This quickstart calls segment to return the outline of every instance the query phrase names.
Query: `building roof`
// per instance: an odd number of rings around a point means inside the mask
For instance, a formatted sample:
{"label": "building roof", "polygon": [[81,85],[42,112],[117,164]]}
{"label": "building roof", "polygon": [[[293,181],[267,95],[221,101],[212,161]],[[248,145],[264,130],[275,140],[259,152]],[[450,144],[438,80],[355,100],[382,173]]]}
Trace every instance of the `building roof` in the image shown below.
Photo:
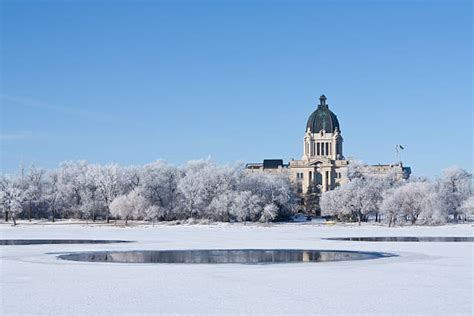
{"label": "building roof", "polygon": [[280,167],[283,167],[283,160],[281,159],[264,159],[263,164],[263,168],[266,169],[276,169]]}
{"label": "building roof", "polygon": [[336,115],[331,111],[329,109],[327,104],[325,95],[321,95],[320,99],[320,103],[317,108],[310,116],[308,120],[306,129],[309,128],[311,133],[318,133],[323,130],[328,133],[335,133],[336,128],[340,131],[339,123]]}
{"label": "building roof", "polygon": [[247,169],[258,169],[263,168],[263,163],[247,163],[246,166]]}

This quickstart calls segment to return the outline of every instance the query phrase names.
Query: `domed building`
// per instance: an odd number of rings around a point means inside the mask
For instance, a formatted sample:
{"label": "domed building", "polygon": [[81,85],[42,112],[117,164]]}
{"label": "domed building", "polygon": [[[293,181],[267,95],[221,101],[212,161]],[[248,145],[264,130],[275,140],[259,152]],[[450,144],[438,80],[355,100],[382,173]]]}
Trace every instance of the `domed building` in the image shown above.
{"label": "domed building", "polygon": [[[288,174],[294,186],[296,192],[301,198],[301,204],[307,213],[319,213],[318,203],[320,194],[348,182],[347,169],[349,161],[345,159],[343,152],[343,139],[339,122],[337,116],[330,109],[325,95],[321,95],[317,109],[308,117],[303,142],[303,155],[301,160],[291,160],[288,164],[284,164],[282,159],[267,159],[262,163],[247,163],[247,169],[256,172],[281,173]],[[399,178],[408,178],[411,172],[409,167],[403,167],[401,163],[383,165],[367,166],[367,172],[382,175],[395,170]]]}
{"label": "domed building", "polygon": [[337,116],[329,109],[326,96],[322,95],[316,110],[309,117],[306,126],[303,144],[304,144],[302,160],[293,160],[289,162],[290,175],[296,185],[296,189],[299,193],[304,194],[311,190],[312,185],[318,186],[318,191],[323,192],[330,190],[346,181],[345,175],[348,162],[343,155],[343,139]]}

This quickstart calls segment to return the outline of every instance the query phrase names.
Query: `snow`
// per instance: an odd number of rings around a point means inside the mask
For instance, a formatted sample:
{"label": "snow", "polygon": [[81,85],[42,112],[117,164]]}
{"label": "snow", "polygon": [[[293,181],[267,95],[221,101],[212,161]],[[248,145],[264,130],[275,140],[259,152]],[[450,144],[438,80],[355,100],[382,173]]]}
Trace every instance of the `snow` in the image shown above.
{"label": "snow", "polygon": [[[134,240],[136,243],[114,244],[80,244],[13,246],[0,246],[1,264],[0,292],[1,302],[0,314],[150,314],[162,313],[185,314],[365,314],[471,315],[473,311],[473,243],[357,242],[320,239],[327,237],[376,236],[472,236],[472,225],[449,225],[437,227],[403,227],[391,228],[369,225],[340,225],[330,226],[307,224],[249,225],[229,224],[176,226],[157,225],[126,228],[103,226],[71,225],[57,223],[57,225],[22,225],[15,227],[0,224],[0,239],[48,238],[71,239],[111,239]],[[265,265],[199,265],[90,263],[63,261],[56,258],[57,253],[98,250],[169,249],[202,249],[208,248],[290,248],[377,251],[395,253],[397,257],[360,261]]]}

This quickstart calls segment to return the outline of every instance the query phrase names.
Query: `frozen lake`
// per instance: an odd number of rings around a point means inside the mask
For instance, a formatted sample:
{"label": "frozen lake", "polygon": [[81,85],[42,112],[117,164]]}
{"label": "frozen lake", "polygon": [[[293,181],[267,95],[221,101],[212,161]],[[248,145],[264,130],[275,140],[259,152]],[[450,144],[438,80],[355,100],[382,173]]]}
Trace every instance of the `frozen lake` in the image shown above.
{"label": "frozen lake", "polygon": [[[322,239],[338,237],[382,237],[386,236],[413,237],[473,237],[471,225],[451,225],[440,227],[401,227],[394,228],[350,225],[329,227],[303,224],[286,224],[267,226],[222,224],[206,226],[150,226],[129,228],[68,225],[25,225],[18,227],[0,225],[0,239],[49,239],[128,240],[134,243],[82,244],[45,244],[0,246],[1,264],[0,294],[1,300],[1,314],[154,314],[158,313],[205,314],[379,314],[471,315],[473,311],[473,242],[369,242]],[[358,251],[391,253],[398,256],[372,260],[305,263],[281,263],[273,265],[211,264],[176,264],[83,262],[60,260],[57,256],[72,252],[158,250],[187,250],[192,249],[302,249]]]}
{"label": "frozen lake", "polygon": [[111,251],[74,252],[58,256],[58,259],[87,262],[132,263],[153,263],[194,264],[266,264],[289,263],[326,262],[337,261],[360,260],[378,259],[388,257],[394,255],[376,252],[344,251],[310,250],[288,249],[201,249],[199,250],[155,250]]}

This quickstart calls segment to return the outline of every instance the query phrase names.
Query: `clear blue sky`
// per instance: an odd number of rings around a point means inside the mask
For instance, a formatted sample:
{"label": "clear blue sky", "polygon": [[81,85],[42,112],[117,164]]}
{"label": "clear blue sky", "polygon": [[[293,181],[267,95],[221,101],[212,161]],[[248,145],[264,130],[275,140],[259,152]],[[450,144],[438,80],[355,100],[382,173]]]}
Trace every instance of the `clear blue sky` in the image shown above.
{"label": "clear blue sky", "polygon": [[83,159],[95,163],[143,164],[161,158],[177,164],[193,159],[210,156],[218,162],[257,162],[266,158],[301,159],[306,120],[323,92],[327,96],[330,107],[338,116],[345,141],[344,154],[373,164],[395,162],[395,146],[398,142],[406,147],[402,157],[416,175],[434,176],[447,166],[458,165],[472,171],[473,114],[472,109],[472,1],[141,1],[27,1],[3,0],[1,22],[1,76],[1,172],[14,172],[21,162],[53,169],[60,161]]}

